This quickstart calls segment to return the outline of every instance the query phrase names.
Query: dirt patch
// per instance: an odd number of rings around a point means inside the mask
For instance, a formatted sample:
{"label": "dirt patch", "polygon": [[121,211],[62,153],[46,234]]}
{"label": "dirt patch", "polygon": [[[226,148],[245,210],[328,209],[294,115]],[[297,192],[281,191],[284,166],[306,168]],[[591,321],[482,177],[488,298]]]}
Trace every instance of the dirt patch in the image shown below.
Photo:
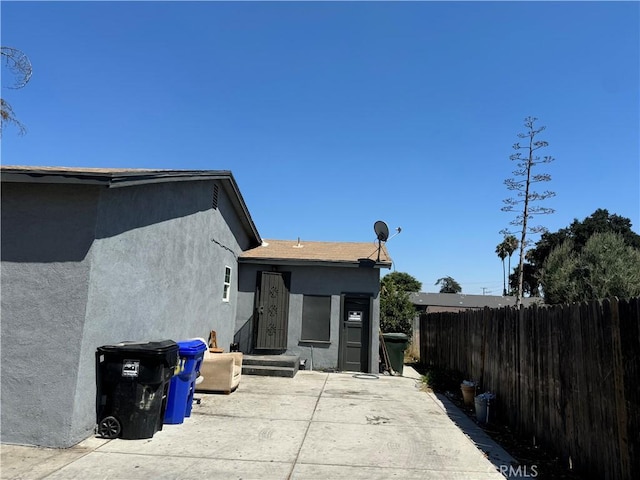
{"label": "dirt patch", "polygon": [[[413,364],[412,367],[423,376],[423,380],[430,379],[436,383],[434,390],[443,394],[506,451],[522,466],[528,466],[528,471],[522,471],[521,478],[526,475],[530,478],[534,478],[554,480],[580,480],[584,478],[568,468],[560,457],[552,451],[539,445],[534,445],[532,439],[526,439],[519,436],[506,425],[502,425],[497,423],[483,424],[477,421],[474,407],[465,405],[463,401],[458,375],[453,372],[428,372],[418,364]],[[425,389],[431,389],[425,381]],[[532,466],[536,466],[534,470],[530,470]],[[517,474],[511,478],[519,478]]]}

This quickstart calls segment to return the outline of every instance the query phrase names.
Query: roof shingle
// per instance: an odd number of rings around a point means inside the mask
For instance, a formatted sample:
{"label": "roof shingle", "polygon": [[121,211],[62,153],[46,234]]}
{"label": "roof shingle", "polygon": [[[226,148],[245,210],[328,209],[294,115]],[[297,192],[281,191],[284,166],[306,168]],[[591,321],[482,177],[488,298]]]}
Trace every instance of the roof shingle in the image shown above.
{"label": "roof shingle", "polygon": [[[335,262],[358,263],[363,259],[367,259],[375,261],[378,259],[378,245],[374,242],[330,242],[283,240],[271,240],[264,240],[263,245],[246,251],[241,254],[240,258],[244,260],[290,260],[320,262]],[[388,268],[391,264],[391,259],[384,244],[380,250],[380,265]]]}

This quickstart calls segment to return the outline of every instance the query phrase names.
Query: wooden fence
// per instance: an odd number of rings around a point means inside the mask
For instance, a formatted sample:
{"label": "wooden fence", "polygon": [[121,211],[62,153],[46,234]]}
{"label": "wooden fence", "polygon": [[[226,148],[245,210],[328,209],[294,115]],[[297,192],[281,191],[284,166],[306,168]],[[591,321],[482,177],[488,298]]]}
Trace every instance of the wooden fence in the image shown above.
{"label": "wooden fence", "polygon": [[493,410],[498,421],[507,423],[517,432],[551,448],[585,477],[614,480],[640,478],[640,299],[618,300],[614,298],[598,302],[556,306],[536,306],[518,309],[511,307],[460,312],[423,314],[420,318],[420,355],[422,364],[461,371],[467,378],[480,382],[481,391],[490,391],[498,396]]}

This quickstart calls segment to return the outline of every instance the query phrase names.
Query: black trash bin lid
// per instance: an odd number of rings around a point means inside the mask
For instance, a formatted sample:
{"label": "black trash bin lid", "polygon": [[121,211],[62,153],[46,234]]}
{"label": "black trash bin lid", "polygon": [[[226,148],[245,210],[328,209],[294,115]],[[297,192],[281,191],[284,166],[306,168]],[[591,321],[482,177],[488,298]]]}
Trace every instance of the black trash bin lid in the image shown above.
{"label": "black trash bin lid", "polygon": [[402,333],[382,333],[383,337],[385,340],[398,341],[407,341],[409,338],[406,334]]}
{"label": "black trash bin lid", "polygon": [[139,342],[133,341],[124,341],[117,344],[105,345],[98,348],[99,353],[129,353],[148,356],[151,355],[165,355],[168,353],[177,352],[179,348],[177,343],[172,340],[162,340],[160,341]]}

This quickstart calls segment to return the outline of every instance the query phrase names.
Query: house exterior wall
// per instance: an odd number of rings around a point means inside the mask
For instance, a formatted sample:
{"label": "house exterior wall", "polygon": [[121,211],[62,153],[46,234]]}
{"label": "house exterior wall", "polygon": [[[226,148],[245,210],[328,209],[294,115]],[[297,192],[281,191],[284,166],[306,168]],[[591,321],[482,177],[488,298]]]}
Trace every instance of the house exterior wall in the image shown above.
{"label": "house exterior wall", "polygon": [[12,443],[63,446],[72,445],[77,439],[71,431],[71,413],[74,408],[74,395],[78,382],[78,365],[81,354],[91,263],[91,253],[99,195],[99,187],[84,187],[3,183],[1,203],[2,218],[1,253],[1,379],[1,402],[2,442]]}
{"label": "house exterior wall", "polygon": [[[380,273],[378,269],[343,267],[297,266],[278,266],[277,271],[291,273],[287,354],[299,355],[309,363],[313,356],[313,369],[337,369],[340,343],[341,315],[340,306],[342,294],[370,294],[373,300],[371,315],[371,341],[369,347],[369,371],[377,373],[379,358],[379,297]],[[246,263],[241,263],[236,324],[236,340],[240,345],[241,350],[247,353],[251,352],[252,344],[253,316],[255,297],[256,283],[259,271],[272,270],[271,266]],[[303,300],[305,294],[331,296],[330,343],[301,342]]]}
{"label": "house exterior wall", "polygon": [[[237,257],[250,238],[241,235],[242,227],[223,188],[219,189],[218,210],[212,209],[213,181],[172,182],[108,189],[101,187],[56,185],[3,184],[3,198],[2,399],[3,441],[67,448],[90,435],[95,424],[95,352],[98,346],[128,340],[143,341],[205,337],[214,328],[221,344],[232,342],[236,313]],[[67,235],[50,248],[50,259],[42,255],[31,262],[5,260],[5,241],[15,257],[23,256],[21,242],[34,243],[33,250],[61,230]],[[225,266],[232,268],[230,302],[222,301]],[[14,233],[25,217],[41,227]],[[67,251],[69,259],[57,259],[61,252]],[[82,235],[83,242],[78,241],[76,232]]]}
{"label": "house exterior wall", "polygon": [[196,337],[206,338],[210,330],[215,329],[221,341],[231,342],[235,315],[234,290],[230,302],[223,301],[223,285],[225,266],[232,267],[232,275],[237,275],[237,258],[240,248],[226,221],[230,219],[228,199],[220,189],[218,210],[212,209],[213,181],[167,183],[107,190],[103,192],[98,213],[98,226],[94,248],[87,306],[87,321],[84,335],[75,414],[77,438],[86,438],[87,428],[95,423],[95,408],[92,402],[83,401],[84,397],[95,398],[94,354],[98,346],[128,340],[143,341],[169,339],[178,341]]}

